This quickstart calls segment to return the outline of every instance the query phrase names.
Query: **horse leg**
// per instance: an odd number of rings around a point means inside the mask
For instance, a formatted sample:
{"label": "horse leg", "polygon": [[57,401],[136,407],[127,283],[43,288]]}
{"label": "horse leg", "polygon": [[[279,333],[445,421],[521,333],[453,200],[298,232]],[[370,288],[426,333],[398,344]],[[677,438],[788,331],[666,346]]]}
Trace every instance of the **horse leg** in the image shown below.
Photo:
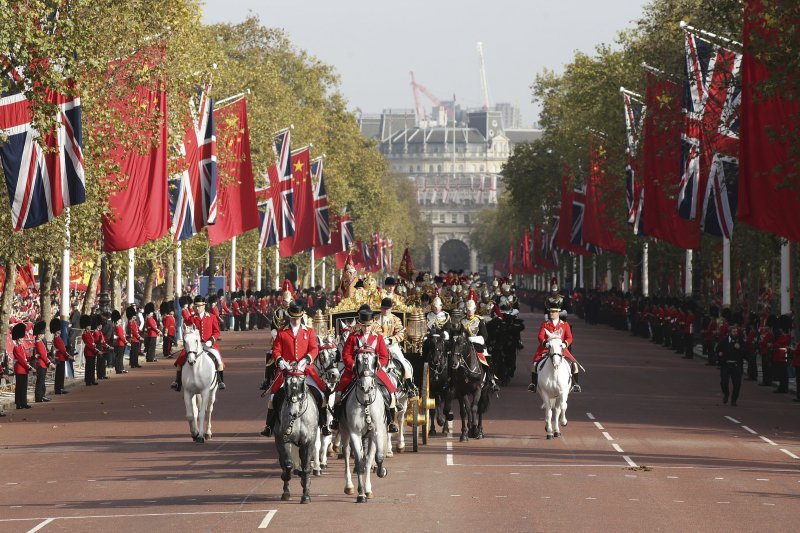
{"label": "horse leg", "polygon": [[470,422],[469,429],[472,437],[477,439],[478,435],[478,429],[477,425],[478,413],[478,409],[480,400],[481,390],[479,387],[473,396],[470,406]]}
{"label": "horse leg", "polygon": [[561,426],[567,426],[568,422],[566,415],[567,407],[568,394],[563,394],[561,401]]}
{"label": "horse leg", "polygon": [[551,422],[553,411],[552,401],[549,399],[547,399],[544,404],[545,414],[545,428],[548,441],[553,438],[552,421]]}
{"label": "horse leg", "polygon": [[345,474],[345,484],[344,493],[351,496],[354,492],[354,488],[352,478],[351,456],[349,442],[349,436],[340,431],[339,435],[341,442],[340,448],[342,452],[345,464],[344,472]]}
{"label": "horse leg", "polygon": [[373,432],[372,436],[364,440],[363,448],[365,465],[364,480],[364,493],[367,499],[373,499],[373,494],[371,484],[371,475],[373,467],[375,467],[375,462],[376,446],[379,440],[382,444],[386,442],[386,437]]}
{"label": "horse leg", "polygon": [[294,468],[292,473],[297,476],[301,475],[300,465],[301,463],[301,457],[299,449],[296,445],[291,448],[291,456],[294,464]]}
{"label": "horse leg", "polygon": [[[404,453],[406,444],[405,446],[404,432],[407,409],[408,409],[408,401],[402,403],[401,409],[398,409],[397,416],[396,417],[399,429],[398,438],[398,444],[397,451],[400,453]],[[391,451],[391,448],[388,449]]]}
{"label": "horse leg", "polygon": [[307,442],[300,445],[299,447],[301,470],[301,484],[303,491],[301,498],[301,503],[304,504],[311,502],[309,491],[311,478],[310,473],[312,466],[312,458],[311,456],[314,449],[314,443]]}
{"label": "horse leg", "polygon": [[[387,432],[382,429],[377,432],[377,437],[373,439],[374,443],[374,459],[376,466],[376,473],[379,478],[385,478],[388,474],[388,470],[383,465],[386,456],[383,444],[384,440],[381,435],[382,432]],[[381,428],[386,428],[384,424]]]}
{"label": "horse leg", "polygon": [[186,418],[188,422],[191,436],[195,441],[199,433],[197,426],[197,411],[194,399],[194,395],[188,392],[184,386],[184,398],[186,413]]}
{"label": "horse leg", "polygon": [[561,398],[559,397],[554,401],[553,418],[553,437],[556,438],[560,437],[561,434],[560,429],[561,403]]}
{"label": "horse leg", "polygon": [[288,501],[291,497],[289,483],[291,479],[293,466],[291,456],[290,444],[283,442],[282,436],[281,438],[276,437],[276,446],[278,450],[280,466],[282,470],[281,477],[283,481],[283,491],[281,497],[281,501]]}
{"label": "horse leg", "polygon": [[[392,435],[391,433],[387,433],[386,440],[387,457],[393,457],[394,455],[392,449],[393,451],[392,439]],[[401,430],[402,432],[402,427]]]}
{"label": "horse leg", "polygon": [[356,474],[357,474],[358,484],[358,488],[357,503],[366,503],[367,499],[365,493],[365,486],[364,486],[367,469],[367,462],[362,443],[362,438],[360,435],[352,434],[350,436],[349,443],[354,457]]}
{"label": "horse leg", "polygon": [[205,441],[204,433],[207,407],[209,399],[208,396],[208,391],[203,391],[199,396],[199,404],[197,407],[198,414],[197,423],[197,437],[195,438],[195,442],[200,443],[204,443]]}
{"label": "horse leg", "polygon": [[209,393],[208,403],[206,411],[206,425],[205,440],[211,440],[213,435],[212,430],[212,423],[211,423],[213,408],[214,407],[216,391],[212,389]]}
{"label": "horse leg", "polygon": [[458,398],[460,410],[461,422],[462,422],[461,431],[460,442],[468,441],[469,437],[467,431],[467,424],[468,408],[466,395]]}
{"label": "horse leg", "polygon": [[321,476],[321,458],[322,438],[321,431],[318,427],[315,433],[315,437],[313,443],[312,452],[313,450],[312,459],[312,472],[314,476]]}

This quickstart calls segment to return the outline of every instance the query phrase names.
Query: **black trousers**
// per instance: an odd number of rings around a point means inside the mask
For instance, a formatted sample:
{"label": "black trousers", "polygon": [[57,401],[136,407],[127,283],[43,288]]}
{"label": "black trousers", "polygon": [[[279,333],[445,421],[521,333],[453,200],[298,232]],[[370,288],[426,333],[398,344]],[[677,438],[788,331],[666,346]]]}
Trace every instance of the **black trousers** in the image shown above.
{"label": "black trousers", "polygon": [[35,400],[41,401],[46,395],[46,385],[45,381],[46,379],[47,369],[36,366],[36,371]]}
{"label": "black trousers", "polygon": [[138,360],[141,343],[140,342],[131,343],[129,358],[129,367],[134,368],[140,366]]}
{"label": "black trousers", "polygon": [[751,350],[747,355],[747,375],[748,379],[755,381],[758,379],[757,356],[755,352]]}
{"label": "black trousers", "polygon": [[115,372],[119,374],[124,370],[124,358],[125,346],[115,346],[115,358],[114,362]]}
{"label": "black trousers", "polygon": [[96,356],[85,357],[85,382],[87,385],[92,384],[97,382],[95,377],[96,365]]}
{"label": "black trousers", "polygon": [[742,380],[742,369],[738,364],[723,362],[720,370],[721,382],[721,388],[724,395],[726,397],[730,394],[729,386],[732,381],[733,388],[731,398],[731,402],[736,402],[739,396]]}
{"label": "black trousers", "polygon": [[708,360],[707,365],[718,365],[717,354],[717,343],[712,343],[708,352]]}
{"label": "black trousers", "polygon": [[684,333],[683,347],[684,349],[684,356],[687,358],[693,358],[694,354],[693,335],[690,333]]}
{"label": "black trousers", "polygon": [[156,341],[157,337],[145,337],[145,354],[147,362],[151,362],[155,361],[155,355]]}
{"label": "black trousers", "polygon": [[55,377],[55,381],[54,388],[56,392],[60,392],[64,390],[65,372],[66,362],[56,362]]}
{"label": "black trousers", "polygon": [[15,403],[16,407],[22,407],[28,404],[27,398],[28,374],[15,374]]}
{"label": "black trousers", "polygon": [[788,392],[788,367],[787,363],[783,362],[773,362],[773,370],[775,379],[779,382],[777,390],[783,392]]}
{"label": "black trousers", "polygon": [[240,331],[241,327],[241,315],[234,315],[234,331]]}
{"label": "black trousers", "polygon": [[772,365],[771,356],[762,354],[761,356],[762,372],[762,379],[761,384],[766,386],[772,384]]}
{"label": "black trousers", "polygon": [[166,358],[171,357],[171,353],[173,341],[172,337],[165,335],[163,338],[163,343],[162,347],[163,355]]}
{"label": "black trousers", "polygon": [[107,353],[101,351],[96,357],[96,369],[97,379],[103,379],[106,377],[107,357]]}

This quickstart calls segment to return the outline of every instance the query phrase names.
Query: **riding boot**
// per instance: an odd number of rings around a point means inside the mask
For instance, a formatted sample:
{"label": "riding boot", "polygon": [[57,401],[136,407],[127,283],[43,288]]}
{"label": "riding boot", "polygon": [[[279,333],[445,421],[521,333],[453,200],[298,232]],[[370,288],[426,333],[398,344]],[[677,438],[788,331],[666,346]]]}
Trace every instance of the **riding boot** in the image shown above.
{"label": "riding boot", "polygon": [[327,403],[324,399],[320,402],[318,418],[319,416],[319,426],[321,430],[321,434],[324,436],[332,435],[327,423]]}
{"label": "riding boot", "polygon": [[528,387],[528,390],[532,392],[537,392],[538,375],[536,372],[532,372],[531,375],[531,382]]}
{"label": "riding boot", "polygon": [[396,413],[396,408],[392,407],[389,409],[390,417],[390,421],[388,425],[388,433],[395,433],[399,432],[399,427],[395,421]]}
{"label": "riding boot", "polygon": [[171,388],[176,391],[181,391],[182,375],[182,370],[183,369],[179,368],[176,373],[176,377],[175,381],[171,384]]}
{"label": "riding boot", "polygon": [[339,419],[341,416],[342,406],[341,397],[339,391],[336,394],[334,405],[332,411],[332,418],[331,422],[329,426],[331,430],[339,430]]}
{"label": "riding boot", "polygon": [[267,412],[265,425],[264,429],[259,433],[266,437],[272,436],[272,427],[274,424],[275,414],[275,410],[271,408],[268,408]]}
{"label": "riding boot", "polygon": [[407,392],[408,398],[416,398],[419,393],[417,388],[413,382],[410,378],[405,380],[404,384]]}
{"label": "riding boot", "polygon": [[222,370],[218,370],[217,373],[218,384],[218,388],[221,390],[225,390],[226,386],[224,382],[223,372],[225,372]]}
{"label": "riding boot", "polygon": [[578,393],[582,392],[582,390],[578,382],[578,378],[579,374],[577,371],[576,373],[572,374],[573,384],[572,391],[570,391],[574,393]]}

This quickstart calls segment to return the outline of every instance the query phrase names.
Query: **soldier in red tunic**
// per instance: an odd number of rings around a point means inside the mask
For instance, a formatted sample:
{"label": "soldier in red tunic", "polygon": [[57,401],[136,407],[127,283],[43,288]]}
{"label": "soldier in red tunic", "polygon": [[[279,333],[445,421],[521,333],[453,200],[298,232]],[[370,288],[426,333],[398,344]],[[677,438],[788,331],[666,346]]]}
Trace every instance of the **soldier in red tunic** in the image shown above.
{"label": "soldier in red tunic", "polygon": [[114,365],[116,374],[123,374],[128,372],[124,368],[124,356],[125,348],[130,344],[127,339],[122,323],[122,318],[120,312],[114,309],[111,314],[111,319],[114,326],[114,338],[113,342],[114,350]]}
{"label": "soldier in red tunic", "polygon": [[531,377],[531,383],[528,388],[529,391],[536,392],[538,379],[537,370],[537,366],[541,359],[548,353],[548,348],[544,345],[548,339],[547,333],[559,332],[564,344],[562,355],[571,362],[572,369],[573,387],[572,392],[582,392],[578,381],[579,365],[569,350],[573,342],[573,338],[569,324],[560,319],[561,307],[555,300],[548,298],[545,303],[549,314],[549,319],[542,323],[538,337],[540,345],[534,357],[532,366]]}
{"label": "soldier in red tunic", "polygon": [[316,333],[312,328],[303,324],[302,319],[304,311],[298,304],[293,302],[287,309],[288,319],[288,324],[279,331],[273,342],[272,355],[276,367],[279,371],[270,389],[271,395],[271,404],[268,408],[265,427],[260,434],[271,437],[273,427],[282,404],[284,392],[282,386],[284,382],[283,371],[292,371],[303,372],[306,376],[306,382],[310,387],[317,401],[319,412],[319,425],[325,435],[330,433],[326,424],[327,394],[327,387],[312,365],[318,354],[319,349]]}
{"label": "soldier in red tunic", "polygon": [[379,367],[375,374],[378,379],[388,391],[391,397],[389,424],[389,432],[395,433],[400,430],[395,422],[395,395],[396,389],[384,369],[389,361],[389,352],[382,335],[374,331],[372,326],[373,314],[369,306],[365,304],[359,310],[358,318],[353,330],[345,342],[342,352],[342,357],[345,367],[344,372],[337,388],[337,398],[332,426],[335,430],[338,426],[338,406],[342,404],[341,393],[345,392],[353,381],[355,360],[359,353],[366,352],[377,353],[379,361]]}
{"label": "soldier in red tunic", "polygon": [[47,325],[44,321],[39,321],[34,324],[33,331],[35,338],[34,350],[35,356],[36,377],[35,394],[35,402],[38,403],[52,401],[46,394],[46,378],[47,370],[54,367],[49,358],[44,341],[44,336]]}
{"label": "soldier in red tunic", "polygon": [[176,323],[174,315],[174,301],[166,301],[161,303],[160,310],[162,317],[163,337],[162,354],[164,358],[169,359],[173,358],[172,351],[172,347],[176,338]]}
{"label": "soldier in red tunic", "polygon": [[144,328],[145,338],[145,352],[146,362],[156,362],[155,352],[157,338],[160,332],[155,316],[155,307],[152,302],[148,302],[145,306],[144,310],[146,316]]}
{"label": "soldier in red tunic", "polygon": [[96,368],[96,359],[99,351],[95,345],[95,336],[91,328],[91,317],[88,315],[82,315],[80,319],[80,326],[83,330],[81,338],[84,345],[84,349],[83,353],[85,360],[85,382],[86,386],[94,385],[98,385],[95,374]]}
{"label": "soldier in red tunic", "polygon": [[139,325],[136,315],[136,311],[133,304],[126,309],[126,315],[128,327],[128,339],[130,343],[129,362],[130,368],[142,368],[138,361],[141,344],[141,337]]}
{"label": "soldier in red tunic", "polygon": [[16,409],[27,409],[31,408],[27,399],[28,373],[33,370],[28,361],[28,357],[27,350],[23,344],[23,340],[26,333],[26,327],[24,323],[16,323],[12,329],[12,339],[14,344],[13,351],[15,382],[15,399]]}
{"label": "soldier in red tunic", "polygon": [[[224,361],[216,341],[221,337],[218,320],[212,315],[206,312],[206,300],[203,296],[199,295],[194,298],[195,313],[188,325],[192,325],[199,331],[201,342],[203,342],[206,348],[217,360],[217,370],[218,388],[222,390],[227,389],[224,380]],[[187,352],[183,349],[174,364],[177,368],[176,379],[171,385],[171,388],[176,391],[181,391],[181,375],[182,369],[187,357]]]}
{"label": "soldier in red tunic", "polygon": [[53,347],[52,349],[56,363],[54,390],[57,395],[67,394],[69,392],[64,389],[64,384],[66,367],[66,363],[70,357],[65,344],[61,336],[61,320],[57,317],[52,319],[49,325],[50,332],[53,334]]}

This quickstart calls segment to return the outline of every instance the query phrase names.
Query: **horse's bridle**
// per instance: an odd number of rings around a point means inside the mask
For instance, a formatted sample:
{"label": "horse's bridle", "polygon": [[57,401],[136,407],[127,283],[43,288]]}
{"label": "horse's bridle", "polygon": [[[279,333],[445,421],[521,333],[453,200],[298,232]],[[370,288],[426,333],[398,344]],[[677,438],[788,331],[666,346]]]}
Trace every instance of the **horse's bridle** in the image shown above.
{"label": "horse's bridle", "polygon": [[[308,407],[308,388],[304,381],[304,373],[292,371],[286,371],[284,374],[284,386],[286,390],[285,399],[289,408],[289,413],[291,418],[287,427],[284,431],[284,441],[288,441],[292,432],[294,422],[305,414]],[[302,394],[294,395],[290,394],[291,390],[290,383],[290,378],[302,378],[301,384],[301,390]],[[292,412],[292,405],[300,403],[299,412]]]}
{"label": "horse's bridle", "polygon": [[[457,355],[455,364],[451,365],[451,369],[454,371],[463,366],[469,374],[477,374],[480,369],[480,363],[476,356],[475,368],[471,368],[466,362],[462,353],[458,352],[455,348],[455,343],[453,351],[454,355]],[[469,348],[472,348],[471,343]],[[464,342],[470,342],[465,340]]]}
{"label": "horse's bridle", "polygon": [[[366,401],[362,401],[358,394],[356,394],[356,399],[360,405],[366,409],[371,404],[375,401],[377,390],[374,382],[375,376],[375,372],[369,367],[362,369],[357,358],[357,364],[359,368],[358,377],[357,389],[366,396]],[[365,387],[361,380],[366,377],[371,377],[371,386]],[[364,361],[361,355],[359,354],[359,360]]]}
{"label": "horse's bridle", "polygon": [[[430,369],[433,373],[434,377],[443,373],[447,365],[447,361],[445,345],[440,334],[430,334],[429,339],[434,348],[433,352],[434,358],[429,360],[430,365]],[[441,351],[438,349],[441,345]]]}

